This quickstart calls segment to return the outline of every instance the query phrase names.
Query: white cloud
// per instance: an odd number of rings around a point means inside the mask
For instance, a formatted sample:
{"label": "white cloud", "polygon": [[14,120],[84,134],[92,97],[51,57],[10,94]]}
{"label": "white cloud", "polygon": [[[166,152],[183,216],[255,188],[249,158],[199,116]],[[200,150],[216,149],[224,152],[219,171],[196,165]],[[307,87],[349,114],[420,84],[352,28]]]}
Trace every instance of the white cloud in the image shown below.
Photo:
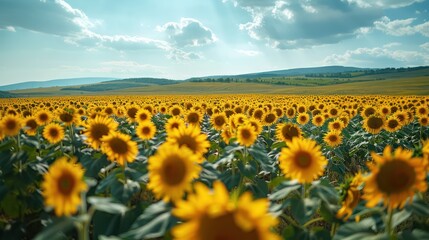
{"label": "white cloud", "polygon": [[234,50],[238,53],[242,55],[248,56],[251,57],[257,56],[261,54],[261,52],[252,50],[248,50],[238,49],[236,50]]}
{"label": "white cloud", "polygon": [[384,16],[381,20],[375,21],[374,24],[375,28],[389,35],[397,36],[412,35],[419,33],[427,37],[429,37],[429,22],[425,22],[417,25],[413,25],[412,26],[413,22],[417,19],[413,18],[395,20],[391,21],[387,16]]}
{"label": "white cloud", "polygon": [[66,2],[63,0],[27,1],[29,0],[15,0],[13,1],[0,1],[0,27],[6,27],[10,26],[16,28],[20,28],[38,32],[62,36],[72,36],[81,33],[81,31],[96,26],[81,10],[73,8]]}
{"label": "white cloud", "polygon": [[170,59],[179,61],[186,60],[194,60],[201,59],[203,58],[201,54],[196,53],[192,52],[187,52],[180,49],[175,49],[171,50],[167,57]]}
{"label": "white cloud", "polygon": [[158,31],[166,33],[173,44],[179,47],[184,47],[191,46],[193,47],[205,45],[213,43],[217,41],[217,37],[209,28],[205,26],[199,21],[195,19],[189,18],[181,18],[180,22],[168,22],[162,26],[158,26],[157,29]]}
{"label": "white cloud", "polygon": [[327,64],[353,65],[358,66],[377,66],[381,63],[385,65],[389,65],[391,66],[398,65],[402,66],[406,65],[410,66],[425,65],[429,64],[429,54],[416,51],[394,50],[390,48],[377,47],[375,48],[360,48],[353,50],[349,50],[342,54],[333,54],[329,56],[324,59],[324,63]]}
{"label": "white cloud", "polygon": [[[281,49],[306,48],[319,45],[337,43],[342,40],[363,35],[369,32],[375,20],[381,17],[382,12],[381,8],[362,8],[356,4],[351,4],[345,1],[332,0],[316,1],[298,0],[300,1],[249,1],[255,4],[253,5],[246,1],[234,1],[237,5],[248,11],[252,17],[252,21],[245,23],[239,25],[240,29],[245,31],[254,39],[266,41],[270,46]],[[260,2],[266,2],[262,5]]]}
{"label": "white cloud", "polygon": [[363,8],[379,7],[386,8],[398,8],[408,6],[413,4],[415,3],[422,2],[425,0],[346,0],[350,3],[355,3],[359,6]]}
{"label": "white cloud", "polygon": [[425,43],[420,45],[420,47],[427,51],[429,51],[429,42],[427,42]]}
{"label": "white cloud", "polygon": [[11,32],[16,32],[16,29],[14,27],[10,26],[6,26],[4,27],[0,26],[0,30],[5,30]]}
{"label": "white cloud", "polygon": [[397,47],[403,45],[401,43],[397,42],[393,42],[391,43],[390,43],[383,45],[383,48],[392,48]]}

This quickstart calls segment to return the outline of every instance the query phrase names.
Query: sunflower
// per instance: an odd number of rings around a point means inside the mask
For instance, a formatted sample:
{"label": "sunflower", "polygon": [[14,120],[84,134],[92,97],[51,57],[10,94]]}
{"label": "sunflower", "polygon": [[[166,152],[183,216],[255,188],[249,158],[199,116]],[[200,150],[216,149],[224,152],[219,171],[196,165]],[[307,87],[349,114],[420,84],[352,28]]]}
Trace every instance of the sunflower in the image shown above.
{"label": "sunflower", "polygon": [[394,115],[395,116],[396,116],[399,121],[403,127],[405,124],[406,126],[406,122],[407,124],[409,118],[408,114],[404,111],[396,111]]}
{"label": "sunflower", "polygon": [[130,105],[132,106],[129,106],[126,110],[126,115],[128,119],[129,122],[134,122],[138,119],[136,119],[137,115],[137,113],[140,109],[136,106]]}
{"label": "sunflower", "polygon": [[342,138],[341,132],[336,130],[332,130],[332,131],[327,132],[323,139],[325,143],[331,147],[335,147],[341,144],[342,142],[343,136]]}
{"label": "sunflower", "polygon": [[310,183],[314,180],[323,174],[325,166],[327,165],[327,159],[323,156],[320,148],[314,140],[309,139],[293,138],[291,142],[289,143],[287,148],[283,148],[279,157],[279,165],[282,171],[286,176],[296,180],[301,183]]}
{"label": "sunflower", "polygon": [[37,132],[38,125],[36,120],[35,117],[33,117],[29,116],[24,119],[23,124],[25,133],[30,136],[35,136]]}
{"label": "sunflower", "polygon": [[309,114],[305,113],[299,113],[296,120],[300,125],[304,125],[308,123],[310,119]]}
{"label": "sunflower", "polygon": [[201,121],[202,121],[202,117],[200,113],[197,111],[190,111],[186,114],[185,118],[187,123],[189,123],[191,125],[199,126]]}
{"label": "sunflower", "polygon": [[137,122],[141,123],[142,122],[151,121],[152,115],[153,114],[146,109],[142,108],[137,111],[136,116],[135,118]]}
{"label": "sunflower", "polygon": [[84,170],[80,164],[74,162],[77,160],[75,158],[70,161],[65,157],[61,157],[54,162],[50,167],[47,173],[44,174],[44,179],[41,185],[43,197],[47,206],[53,207],[57,216],[69,216],[72,214],[76,213],[78,207],[81,203],[80,193],[87,190],[87,186],[83,180]]}
{"label": "sunflower", "polygon": [[276,114],[272,112],[267,112],[269,113],[265,113],[262,117],[262,121],[263,125],[267,126],[271,126],[273,124],[277,121],[277,116]]}
{"label": "sunflower", "polygon": [[49,111],[41,110],[35,114],[36,120],[39,125],[44,125],[49,124],[52,120],[52,115]]}
{"label": "sunflower", "polygon": [[22,121],[20,118],[20,117],[13,115],[7,115],[1,120],[0,124],[0,128],[2,128],[3,132],[4,135],[9,136],[14,136],[18,135],[21,129],[22,125]]}
{"label": "sunflower", "polygon": [[392,115],[388,117],[384,127],[384,129],[388,131],[389,132],[395,132],[399,130],[402,126],[399,121],[397,117],[394,115]]}
{"label": "sunflower", "polygon": [[416,108],[416,115],[419,116],[427,116],[429,113],[429,109],[427,107],[423,106],[420,106]]}
{"label": "sunflower", "polygon": [[344,129],[344,122],[339,119],[336,119],[331,122],[329,122],[328,127],[329,130],[331,131],[335,130],[340,131],[343,129]]}
{"label": "sunflower", "polygon": [[363,128],[368,132],[374,134],[378,134],[383,129],[385,125],[385,121],[384,117],[377,115],[372,115],[367,118],[363,120]]}
{"label": "sunflower", "polygon": [[252,127],[253,125],[254,131],[258,136],[261,133],[263,129],[261,124],[260,121],[254,118],[251,118],[247,120],[246,123],[251,125]]}
{"label": "sunflower", "polygon": [[353,212],[353,210],[358,204],[360,200],[361,196],[360,186],[361,186],[363,182],[363,178],[361,173],[359,172],[352,178],[347,180],[345,184],[342,186],[341,193],[341,198],[342,206],[338,211],[336,215],[337,218],[341,218],[345,220],[346,220],[350,217]]}
{"label": "sunflower", "polygon": [[225,113],[221,112],[223,113],[216,113],[211,116],[211,123],[214,129],[218,130],[218,131],[222,129],[227,122],[227,119]]}
{"label": "sunflower", "polygon": [[172,116],[179,116],[181,115],[183,110],[182,109],[180,106],[174,105],[176,106],[174,106],[170,108],[170,112]]}
{"label": "sunflower", "polygon": [[198,164],[200,156],[196,155],[188,148],[184,146],[180,147],[175,144],[165,143],[160,146],[155,154],[149,158],[148,163],[149,179],[148,188],[153,191],[155,195],[158,199],[162,199],[167,202],[171,200],[174,202],[182,198],[182,197],[186,191],[190,190],[192,181],[198,177],[201,170],[201,168]]}
{"label": "sunflower", "polygon": [[428,126],[429,126],[429,116],[424,116],[422,115],[418,117],[418,121],[420,125],[425,127]]}
{"label": "sunflower", "polygon": [[189,126],[187,127],[182,127],[173,130],[167,139],[168,142],[179,145],[179,147],[185,146],[189,148],[192,152],[201,157],[200,162],[204,161],[203,154],[207,153],[210,144],[207,140],[207,135],[201,132],[200,128],[193,126]]}
{"label": "sunflower", "polygon": [[235,132],[228,126],[226,126],[222,129],[221,134],[222,140],[227,144],[229,144],[231,139],[231,138],[235,137]]}
{"label": "sunflower", "polygon": [[423,156],[423,158],[425,162],[427,171],[429,171],[429,140],[426,140],[423,144],[422,150]]}
{"label": "sunflower", "polygon": [[323,126],[324,122],[325,122],[325,118],[321,115],[320,114],[318,115],[313,116],[312,121],[313,125],[319,127]]}
{"label": "sunflower", "polygon": [[66,125],[70,125],[77,121],[77,117],[75,113],[74,115],[74,112],[70,110],[61,110],[63,111],[59,111],[57,115],[59,120],[65,124]]}
{"label": "sunflower", "polygon": [[276,138],[281,141],[287,142],[290,141],[294,138],[301,138],[302,134],[302,132],[299,126],[295,124],[289,123],[285,123],[281,124],[278,124],[276,128]]}
{"label": "sunflower", "polygon": [[253,145],[257,138],[257,135],[255,131],[253,126],[249,124],[248,124],[238,127],[237,132],[237,141],[240,145],[244,146],[249,147],[252,145]]}
{"label": "sunflower", "polygon": [[371,106],[367,105],[369,106],[365,106],[361,113],[361,115],[363,118],[367,118],[377,113],[377,109],[375,107]]}
{"label": "sunflower", "polygon": [[253,118],[260,120],[262,120],[262,118],[264,114],[264,110],[262,108],[258,108],[254,110],[253,114]]}
{"label": "sunflower", "polygon": [[149,140],[153,138],[155,136],[156,132],[156,126],[150,121],[146,121],[144,122],[140,122],[136,130],[136,133],[139,138],[143,140]]}
{"label": "sunflower", "polygon": [[425,192],[427,188],[425,165],[421,158],[412,158],[413,152],[408,150],[404,150],[401,148],[397,148],[392,155],[391,146],[387,146],[384,150],[382,156],[372,153],[371,154],[374,161],[372,164],[368,164],[371,174],[364,178],[365,184],[363,198],[368,201],[366,205],[368,207],[373,207],[383,200],[385,207],[386,205],[390,210],[398,207],[402,208],[409,200],[411,202],[415,192]]}
{"label": "sunflower", "polygon": [[170,135],[173,131],[174,129],[178,129],[182,127],[185,127],[185,123],[181,118],[177,117],[172,117],[168,119],[165,125],[165,128],[168,135]]}
{"label": "sunflower", "polygon": [[227,190],[223,183],[216,181],[213,185],[213,190],[211,190],[202,183],[195,183],[195,192],[190,194],[187,199],[177,202],[176,206],[172,211],[173,215],[185,221],[172,229],[173,238],[177,240],[204,240],[227,239],[266,240],[280,240],[281,238],[269,230],[276,227],[278,223],[277,219],[268,212],[269,203],[267,199],[263,199],[253,200],[250,192],[245,193],[235,200],[230,198]]}
{"label": "sunflower", "polygon": [[42,135],[49,143],[54,144],[61,142],[64,138],[65,134],[64,133],[64,128],[60,125],[56,123],[50,123],[44,127]]}
{"label": "sunflower", "polygon": [[119,164],[123,166],[127,162],[133,162],[138,154],[138,150],[137,143],[131,140],[131,137],[128,135],[116,132],[111,132],[110,134],[101,138],[102,144],[101,149],[107,156],[110,161],[115,161]]}
{"label": "sunflower", "polygon": [[86,142],[88,144],[93,148],[95,149],[99,149],[101,144],[101,141],[102,137],[106,136],[110,133],[116,130],[118,126],[118,123],[117,123],[111,118],[103,116],[97,116],[93,119],[90,119],[86,125],[85,123],[85,127],[84,134],[87,137]]}

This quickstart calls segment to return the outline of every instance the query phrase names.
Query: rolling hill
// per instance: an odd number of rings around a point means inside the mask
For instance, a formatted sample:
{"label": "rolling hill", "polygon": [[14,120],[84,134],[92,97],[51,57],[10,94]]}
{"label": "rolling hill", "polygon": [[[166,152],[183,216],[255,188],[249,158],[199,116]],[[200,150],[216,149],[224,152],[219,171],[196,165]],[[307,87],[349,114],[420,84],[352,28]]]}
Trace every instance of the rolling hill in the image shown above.
{"label": "rolling hill", "polygon": [[86,84],[90,84],[102,82],[116,79],[117,78],[97,77],[89,77],[85,78],[75,78],[61,79],[57,79],[45,81],[32,81],[1,86],[0,85],[0,90],[6,91],[15,90],[27,89],[38,88],[42,88],[60,86],[72,86]]}

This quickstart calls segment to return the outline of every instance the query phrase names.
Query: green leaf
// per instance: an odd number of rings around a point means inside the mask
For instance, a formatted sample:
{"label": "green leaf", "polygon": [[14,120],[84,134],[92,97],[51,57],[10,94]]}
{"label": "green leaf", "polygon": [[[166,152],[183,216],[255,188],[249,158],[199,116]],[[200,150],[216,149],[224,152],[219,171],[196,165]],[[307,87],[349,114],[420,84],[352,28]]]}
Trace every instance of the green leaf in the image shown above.
{"label": "green leaf", "polygon": [[424,230],[419,229],[415,229],[411,231],[405,231],[400,234],[399,239],[410,240],[416,240],[429,239],[429,232]]}
{"label": "green leaf", "polygon": [[370,218],[366,218],[359,222],[351,222],[341,225],[333,239],[344,240],[342,239],[351,240],[360,240],[363,238],[369,238],[375,236],[378,229],[377,230],[377,226],[378,224],[379,226],[382,221],[378,216],[378,218],[374,217],[368,217]]}
{"label": "green leaf", "polygon": [[64,217],[60,219],[49,225],[33,239],[38,240],[55,239],[59,238],[58,237],[61,232],[65,233],[71,230],[74,226],[74,218]]}
{"label": "green leaf", "polygon": [[300,188],[301,186],[298,182],[294,181],[285,181],[275,188],[272,194],[270,194],[268,198],[272,201],[277,201],[285,198],[292,192]]}
{"label": "green leaf", "polygon": [[111,187],[111,192],[113,197],[123,203],[128,203],[128,202],[134,195],[140,191],[140,185],[138,182],[127,179],[126,183],[124,183],[120,181],[114,181]]}
{"label": "green leaf", "polygon": [[92,197],[88,197],[88,201],[96,210],[108,213],[115,214],[119,214],[123,215],[127,210],[127,207],[119,203],[116,203],[110,198]]}
{"label": "green leaf", "polygon": [[156,203],[149,206],[144,212],[134,223],[131,230],[125,233],[120,235],[120,237],[128,239],[142,239],[162,237],[164,234],[172,228],[172,226],[176,224],[177,220],[171,213],[171,206],[162,201]]}
{"label": "green leaf", "polygon": [[407,210],[402,210],[402,211],[395,213],[394,214],[392,220],[393,222],[392,227],[394,228],[409,218],[412,214],[412,212]]}
{"label": "green leaf", "polygon": [[429,217],[429,204],[423,200],[416,198],[414,198],[413,202],[405,207],[407,209],[411,211],[415,214],[419,216],[425,217]]}

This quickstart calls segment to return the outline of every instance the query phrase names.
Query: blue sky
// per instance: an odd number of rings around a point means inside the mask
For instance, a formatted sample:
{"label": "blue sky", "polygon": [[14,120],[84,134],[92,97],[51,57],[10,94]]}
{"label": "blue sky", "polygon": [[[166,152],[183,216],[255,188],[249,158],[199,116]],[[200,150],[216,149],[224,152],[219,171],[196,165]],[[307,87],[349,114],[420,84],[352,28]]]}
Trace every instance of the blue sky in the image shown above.
{"label": "blue sky", "polygon": [[27,81],[79,77],[162,77],[174,79],[183,79],[195,76],[244,73],[292,68],[333,65],[341,65],[363,67],[395,67],[429,65],[429,0],[199,0],[121,0],[0,0],[0,85]]}

